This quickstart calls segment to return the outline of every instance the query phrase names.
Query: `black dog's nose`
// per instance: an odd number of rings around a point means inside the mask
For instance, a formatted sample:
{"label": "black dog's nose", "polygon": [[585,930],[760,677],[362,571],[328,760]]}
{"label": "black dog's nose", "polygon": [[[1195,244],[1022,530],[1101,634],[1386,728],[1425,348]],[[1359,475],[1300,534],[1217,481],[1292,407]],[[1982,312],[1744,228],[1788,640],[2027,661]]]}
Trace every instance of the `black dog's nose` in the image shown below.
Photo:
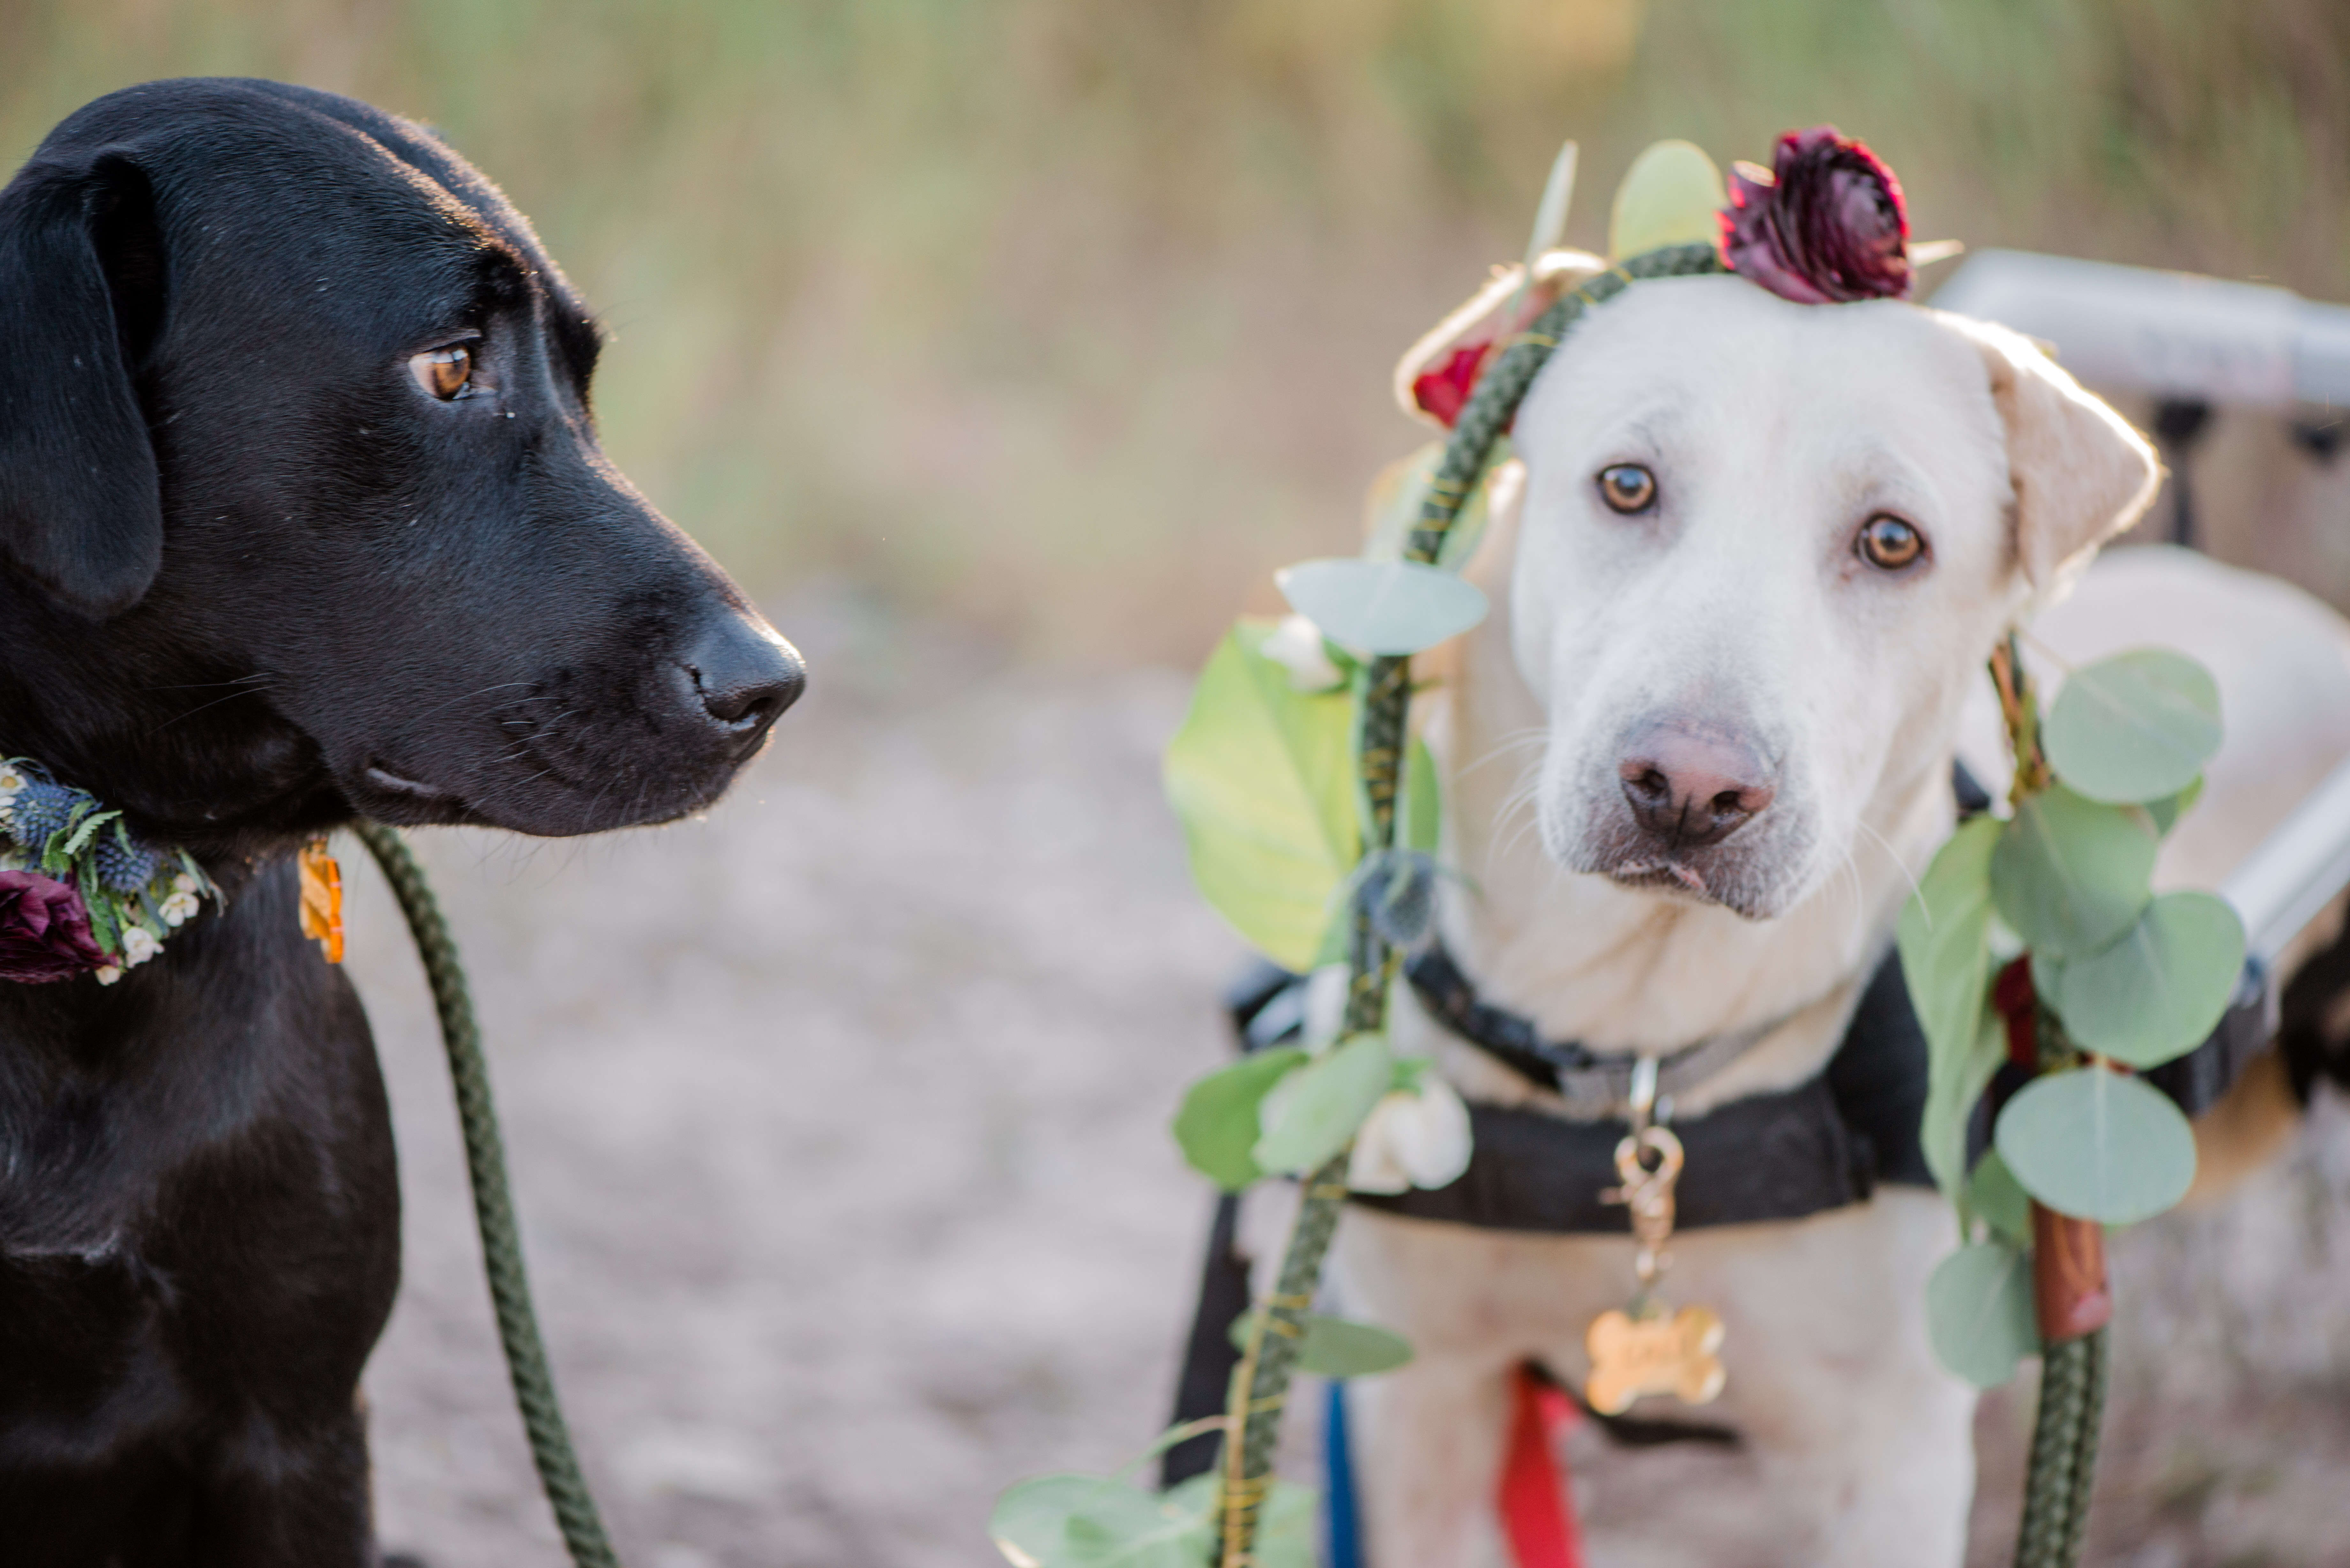
{"label": "black dog's nose", "polygon": [[679,663],[702,711],[717,725],[731,732],[750,734],[761,732],[799,697],[806,685],[805,664],[795,648],[763,623],[745,616],[729,615],[713,624],[688,650]]}
{"label": "black dog's nose", "polygon": [[1776,795],[1771,769],[1751,747],[1731,738],[1662,725],[1643,734],[1628,748],[1617,769],[1635,819],[1647,830],[1680,846],[1700,846],[1721,841],[1766,808]]}

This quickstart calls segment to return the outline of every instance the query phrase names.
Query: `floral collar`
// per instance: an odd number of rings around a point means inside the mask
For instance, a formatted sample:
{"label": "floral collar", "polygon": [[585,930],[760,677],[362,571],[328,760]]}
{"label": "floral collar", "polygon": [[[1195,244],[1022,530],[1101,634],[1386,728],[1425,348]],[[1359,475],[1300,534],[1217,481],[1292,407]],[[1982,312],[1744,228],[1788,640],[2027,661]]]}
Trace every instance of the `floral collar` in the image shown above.
{"label": "floral collar", "polygon": [[177,929],[201,911],[203,899],[221,900],[219,889],[186,851],[149,844],[130,832],[119,811],[108,809],[90,794],[54,781],[41,766],[23,758],[0,758],[0,981],[42,984],[89,973],[105,985],[156,955]]}

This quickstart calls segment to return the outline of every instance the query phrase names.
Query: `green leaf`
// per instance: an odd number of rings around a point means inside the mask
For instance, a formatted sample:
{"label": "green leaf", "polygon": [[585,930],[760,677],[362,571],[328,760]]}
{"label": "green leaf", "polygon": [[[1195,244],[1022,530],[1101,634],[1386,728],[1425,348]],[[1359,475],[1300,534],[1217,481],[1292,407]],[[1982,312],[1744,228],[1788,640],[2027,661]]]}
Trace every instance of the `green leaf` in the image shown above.
{"label": "green leaf", "polygon": [[120,811],[93,812],[81,818],[62,845],[61,853],[68,857],[80,854],[91,842],[100,826],[120,818]]}
{"label": "green leaf", "polygon": [[1353,702],[1345,693],[1299,693],[1284,667],[1256,651],[1275,623],[1244,620],[1219,647],[1201,675],[1190,711],[1165,754],[1164,781],[1170,800],[1182,825],[1193,878],[1203,896],[1240,933],[1284,967],[1300,972],[1312,966],[1331,920],[1333,898],[1360,856],[1353,753]]}
{"label": "green leaf", "polygon": [[1926,1286],[1929,1339],[1939,1361],[1955,1376],[1981,1388],[1995,1387],[2012,1379],[2022,1359],[2040,1350],[2029,1258],[2002,1241],[1963,1246],[1937,1265]]}
{"label": "green leaf", "polygon": [[2193,1136],[2188,1121],[2169,1099],[2144,1082],[2101,1067],[2088,1066],[2040,1076],[2007,1103],[1994,1130],[1994,1145],[2021,1186],[2043,1205],[2061,1213],[2109,1224],[2126,1224],[2158,1214],[2177,1203],[2192,1181],[2196,1161]]}
{"label": "green leaf", "polygon": [[1320,1314],[1309,1314],[1299,1365],[1302,1370],[1315,1376],[1339,1378],[1375,1376],[1409,1364],[1414,1355],[1409,1341],[1388,1330],[1371,1324]]}
{"label": "green leaf", "polygon": [[2142,1069],[2159,1065],[2202,1044],[2224,1015],[2240,979],[2247,943],[2241,919],[2228,903],[2208,893],[2181,891],[2157,897],[2119,940],[2102,950],[2066,961],[2052,1002],[2076,1045]]}
{"label": "green leaf", "polygon": [[1927,1159],[1945,1192],[1954,1192],[1962,1178],[1965,1121],[1998,1062],[1995,1042],[1988,1066],[1981,1065],[1985,993],[1991,978],[1987,940],[1991,914],[1990,860],[2002,827],[1996,820],[1984,815],[1961,826],[1937,855],[1898,919],[1898,948],[1912,1003],[1929,1044],[1929,1099],[1921,1132]]}
{"label": "green leaf", "polygon": [[1207,1511],[1197,1498],[1149,1494],[1107,1478],[1067,1474],[1048,1476],[1019,1483],[1002,1495],[989,1521],[989,1533],[1008,1561],[1024,1568],[1195,1568],[1206,1559],[1211,1544]]}
{"label": "green leaf", "polygon": [[[1414,1357],[1410,1344],[1401,1336],[1378,1326],[1318,1314],[1307,1314],[1304,1319],[1305,1332],[1296,1366],[1299,1371],[1314,1376],[1339,1378],[1375,1376],[1406,1366]],[[1259,1308],[1235,1318],[1228,1334],[1235,1348],[1244,1348]]]}
{"label": "green leaf", "polygon": [[1440,830],[1440,786],[1434,759],[1424,741],[1415,740],[1409,753],[1403,822],[1405,848],[1431,856],[1436,851]]}
{"label": "green leaf", "polygon": [[2099,950],[2124,933],[2147,905],[2158,840],[2145,817],[2116,805],[2095,804],[2060,784],[2027,798],[2007,824],[1992,854],[1990,871],[1997,912],[2032,947],[2063,959]]}
{"label": "green leaf", "polygon": [[1543,254],[1556,247],[1563,238],[1575,185],[1578,159],[1578,144],[1571,139],[1563,145],[1551,168],[1538,208],[1524,260],[1526,279],[1532,280],[1534,265]]}
{"label": "green leaf", "polygon": [[2092,800],[2119,803],[2149,802],[2185,789],[2220,746],[2222,732],[2219,687],[2207,669],[2185,655],[2165,649],[2142,649],[2108,658],[2076,670],[2066,680],[2042,728],[2042,742],[2051,766],[2068,786]]}
{"label": "green leaf", "polygon": [[1485,618],[1489,606],[1482,591],[1448,570],[1403,560],[1374,561],[1354,558],[1326,558],[1299,563],[1275,573],[1275,582],[1294,609],[1315,622],[1330,638],[1345,647],[1374,654],[1409,655],[1435,646],[1474,627]]}
{"label": "green leaf", "polygon": [[[1017,1568],[1199,1568],[1211,1557],[1211,1517],[1219,1478],[1213,1474],[1198,1476],[1163,1493],[1148,1493],[1106,1477],[1062,1473],[1022,1481],[1002,1494],[989,1521],[989,1534],[1006,1560]],[[1307,1488],[1275,1481],[1261,1518],[1255,1560],[1261,1568],[1312,1568],[1315,1493]]]}
{"label": "green leaf", "polygon": [[1716,242],[1720,235],[1718,214],[1729,202],[1719,169],[1702,150],[1685,140],[1669,140],[1653,143],[1635,159],[1615,195],[1608,239],[1610,257],[1618,261],[1666,245]]}
{"label": "green leaf", "polygon": [[1264,1128],[1252,1153],[1256,1165],[1267,1171],[1299,1175],[1316,1168],[1344,1148],[1392,1083],[1393,1061],[1385,1037],[1367,1033],[1346,1042],[1283,1079],[1260,1107]]}
{"label": "green leaf", "polygon": [[2019,1247],[2029,1247],[2032,1240],[2030,1199],[1995,1148],[1985,1152],[1968,1182],[1969,1201],[1973,1210],[1999,1236]]}
{"label": "green leaf", "polygon": [[1282,1077],[1308,1060],[1306,1052],[1295,1047],[1280,1047],[1257,1052],[1192,1084],[1173,1123],[1173,1133],[1188,1162],[1227,1191],[1239,1191],[1264,1175],[1250,1154],[1261,1136],[1259,1118],[1261,1101]]}
{"label": "green leaf", "polygon": [[2204,787],[2204,777],[2199,773],[2196,778],[2183,789],[2171,795],[2145,803],[2144,806],[2153,822],[2158,835],[2167,836],[2180,816],[2192,807],[2199,798]]}
{"label": "green leaf", "polygon": [[1965,1047],[1945,1057],[1929,1056],[1929,1091],[1920,1124],[1921,1150],[1942,1193],[1955,1200],[1963,1191],[1967,1135],[1975,1106],[2007,1054],[2002,1020],[1988,1011],[1978,1016],[1974,1035]]}

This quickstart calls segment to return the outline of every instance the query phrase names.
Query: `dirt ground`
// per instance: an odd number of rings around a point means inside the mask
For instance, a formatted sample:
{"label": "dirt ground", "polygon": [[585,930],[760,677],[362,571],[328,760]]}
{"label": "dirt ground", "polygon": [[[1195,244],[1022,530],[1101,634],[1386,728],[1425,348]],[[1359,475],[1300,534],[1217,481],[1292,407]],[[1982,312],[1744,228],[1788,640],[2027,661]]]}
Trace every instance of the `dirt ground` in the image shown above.
{"label": "dirt ground", "polygon": [[[1045,1469],[1114,1467],[1143,1446],[1163,1418],[1206,1212],[1164,1129],[1182,1085],[1222,1056],[1215,995],[1242,950],[1191,893],[1156,771],[1189,682],[1180,671],[1036,674],[969,647],[912,644],[847,598],[787,608],[778,618],[812,656],[815,689],[733,797],[704,821],[581,845],[539,845],[470,832],[419,836],[474,967],[538,1296],[570,1417],[625,1560],[642,1568],[976,1568],[996,1560],[981,1527],[1001,1486]],[[2147,1226],[2119,1247],[2117,1387],[2093,1562],[2140,1568],[2350,1563],[2340,1480],[2350,1461],[2350,1114],[2324,1105],[2294,1154],[2222,1210]],[[351,849],[353,969],[375,1020],[396,1112],[408,1207],[406,1285],[369,1375],[381,1538],[442,1568],[516,1568],[561,1561],[507,1395],[479,1269],[452,1106],[421,980],[387,895]],[[2010,1394],[1985,1406],[1976,1564],[2005,1561],[2029,1404]]]}

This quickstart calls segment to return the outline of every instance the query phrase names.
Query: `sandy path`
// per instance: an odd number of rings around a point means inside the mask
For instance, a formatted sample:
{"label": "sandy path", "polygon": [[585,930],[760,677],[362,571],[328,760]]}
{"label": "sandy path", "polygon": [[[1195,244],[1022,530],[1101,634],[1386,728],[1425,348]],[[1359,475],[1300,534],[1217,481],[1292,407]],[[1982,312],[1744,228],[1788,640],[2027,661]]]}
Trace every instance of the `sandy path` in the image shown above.
{"label": "sandy path", "polygon": [[[1186,681],[1164,671],[1059,680],[996,668],[972,649],[894,650],[847,619],[795,618],[819,685],[737,794],[705,822],[575,846],[439,832],[421,841],[475,966],[540,1300],[572,1418],[625,1556],[641,1568],[972,1568],[995,1561],[980,1528],[1000,1486],[1037,1469],[1111,1466],[1143,1444],[1163,1416],[1204,1210],[1163,1130],[1182,1084],[1222,1054],[1214,995],[1241,950],[1191,896],[1157,785],[1157,751],[1179,717]],[[2350,1119],[2332,1112],[2297,1154],[2226,1210],[2150,1228],[2122,1249],[2125,1341],[2101,1560],[2140,1567],[2350,1561],[2334,1526],[2350,1420]],[[406,1288],[370,1373],[382,1537],[445,1568],[559,1563],[497,1363],[450,1105],[419,977],[372,871],[355,871],[353,967],[377,1022],[400,1127],[408,1206]],[[2023,1407],[2012,1397],[1986,1410],[1982,1564],[2003,1561]]]}

